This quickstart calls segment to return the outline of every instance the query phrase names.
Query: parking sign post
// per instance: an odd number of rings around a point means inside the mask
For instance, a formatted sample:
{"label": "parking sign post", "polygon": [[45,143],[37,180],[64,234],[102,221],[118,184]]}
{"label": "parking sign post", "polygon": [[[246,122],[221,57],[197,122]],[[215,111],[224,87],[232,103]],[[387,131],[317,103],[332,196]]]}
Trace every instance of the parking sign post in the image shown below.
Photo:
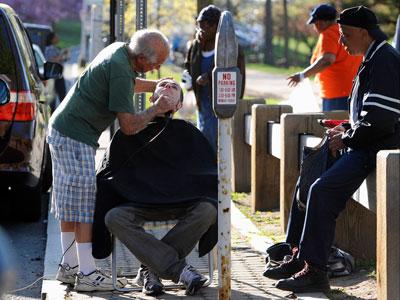
{"label": "parking sign post", "polygon": [[213,108],[218,118],[218,227],[218,259],[219,281],[219,294],[218,299],[222,300],[231,299],[231,236],[230,232],[231,228],[231,184],[232,154],[231,150],[232,140],[231,119],[236,109],[238,96],[241,89],[241,75],[237,66],[238,47],[235,35],[232,16],[230,12],[226,11],[222,13],[219,23],[216,38],[215,67],[212,74],[213,102]]}

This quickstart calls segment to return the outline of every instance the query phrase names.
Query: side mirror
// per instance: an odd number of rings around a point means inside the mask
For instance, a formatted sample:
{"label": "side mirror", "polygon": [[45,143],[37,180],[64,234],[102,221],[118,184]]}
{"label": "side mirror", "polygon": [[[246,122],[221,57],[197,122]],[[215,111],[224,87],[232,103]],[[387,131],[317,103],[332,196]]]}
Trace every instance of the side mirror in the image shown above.
{"label": "side mirror", "polygon": [[7,104],[10,100],[10,91],[6,82],[2,79],[0,79],[0,106]]}
{"label": "side mirror", "polygon": [[53,62],[46,62],[44,65],[44,75],[43,73],[44,80],[51,79],[59,79],[62,77],[63,67],[61,64]]}

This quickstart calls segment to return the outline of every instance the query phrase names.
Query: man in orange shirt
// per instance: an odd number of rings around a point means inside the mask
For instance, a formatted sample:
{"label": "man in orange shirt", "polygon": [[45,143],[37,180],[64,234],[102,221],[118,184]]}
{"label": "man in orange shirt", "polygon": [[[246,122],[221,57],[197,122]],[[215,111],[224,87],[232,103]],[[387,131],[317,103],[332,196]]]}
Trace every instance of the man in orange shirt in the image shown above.
{"label": "man in orange shirt", "polygon": [[339,42],[339,28],[336,22],[337,11],[333,6],[326,4],[321,4],[313,9],[307,24],[313,24],[315,29],[320,34],[310,62],[312,64],[302,71],[293,75],[288,78],[290,86],[295,86],[305,78],[315,75],[320,87],[320,95],[322,99],[323,111],[344,110],[348,110],[348,97],[351,91],[352,81],[356,74],[362,59],[362,56],[350,56]]}

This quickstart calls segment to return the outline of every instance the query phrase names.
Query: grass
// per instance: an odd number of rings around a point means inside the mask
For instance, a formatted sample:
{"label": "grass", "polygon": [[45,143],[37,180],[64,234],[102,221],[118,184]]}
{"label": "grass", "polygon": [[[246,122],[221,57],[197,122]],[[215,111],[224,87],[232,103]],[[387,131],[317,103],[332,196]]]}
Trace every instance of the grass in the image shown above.
{"label": "grass", "polygon": [[231,193],[232,200],[240,211],[249,219],[250,219],[255,226],[260,230],[260,234],[268,237],[275,243],[280,242],[284,240],[285,236],[281,231],[280,226],[280,218],[279,211],[258,211],[254,213],[252,212],[250,202],[250,195],[246,193]]}
{"label": "grass", "polygon": [[300,67],[292,67],[286,68],[273,66],[259,63],[248,63],[250,64],[246,64],[246,68],[263,72],[268,73],[280,75],[290,75],[300,71],[304,69]]}
{"label": "grass", "polygon": [[80,44],[81,30],[81,23],[77,20],[62,20],[55,24],[55,29],[54,27],[55,32],[59,35],[60,40],[58,47],[65,48],[73,46],[78,45]]}
{"label": "grass", "polygon": [[368,277],[371,277],[376,279],[376,261],[374,260],[366,260],[358,259],[360,260],[356,260],[356,268],[359,269],[363,269],[367,271],[368,275]]}

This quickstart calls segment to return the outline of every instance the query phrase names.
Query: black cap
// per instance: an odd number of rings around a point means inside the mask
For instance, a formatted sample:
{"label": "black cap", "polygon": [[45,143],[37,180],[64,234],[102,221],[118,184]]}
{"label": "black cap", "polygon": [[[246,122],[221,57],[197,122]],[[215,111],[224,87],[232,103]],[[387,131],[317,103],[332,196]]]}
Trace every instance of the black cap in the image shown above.
{"label": "black cap", "polygon": [[318,20],[332,20],[332,21],[336,19],[337,12],[335,8],[332,6],[328,4],[321,4],[317,6],[311,11],[309,21],[308,19],[307,24],[311,24]]}
{"label": "black cap", "polygon": [[380,29],[376,15],[371,10],[364,6],[356,6],[358,7],[353,7],[343,10],[340,14],[337,23],[344,25],[366,29],[372,38],[376,40],[387,40],[386,34]]}
{"label": "black cap", "polygon": [[217,7],[214,5],[208,5],[201,10],[196,20],[196,21],[200,22],[201,21],[207,21],[213,23],[218,23],[221,15],[221,10]]}

